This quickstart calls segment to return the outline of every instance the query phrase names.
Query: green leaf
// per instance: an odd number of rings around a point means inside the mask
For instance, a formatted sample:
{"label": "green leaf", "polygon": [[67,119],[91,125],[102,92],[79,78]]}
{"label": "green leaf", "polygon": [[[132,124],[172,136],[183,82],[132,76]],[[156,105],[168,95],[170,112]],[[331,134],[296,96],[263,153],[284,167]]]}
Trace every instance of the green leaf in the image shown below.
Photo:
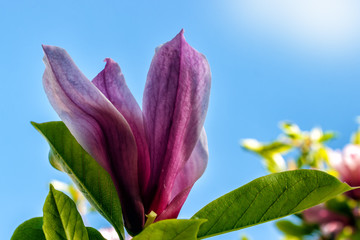
{"label": "green leaf", "polygon": [[160,221],[150,225],[146,228],[139,234],[132,239],[134,240],[196,240],[198,231],[201,224],[207,221],[203,219],[172,219]]}
{"label": "green leaf", "polygon": [[311,234],[313,232],[314,228],[308,225],[297,225],[290,221],[286,220],[279,220],[281,221],[277,221],[276,224],[277,228],[287,235],[295,236],[297,237],[301,237],[305,235]]}
{"label": "green leaf", "polygon": [[42,228],[43,222],[43,218],[41,217],[37,217],[28,220],[23,223],[17,227],[13,234],[11,238],[11,240],[45,240],[45,236],[43,231]]}
{"label": "green leaf", "polygon": [[203,208],[192,217],[209,220],[201,226],[197,237],[204,238],[244,228],[283,217],[292,214],[296,213],[316,205],[332,198],[339,194],[352,189],[351,187],[332,176],[324,172],[316,170],[296,170],[272,174],[256,179],[249,183],[215,200]]}
{"label": "green leaf", "polygon": [[337,136],[335,132],[327,131],[329,132],[325,132],[319,140],[319,142],[325,142],[333,139]]}
{"label": "green leaf", "polygon": [[121,239],[124,239],[124,232],[121,207],[116,189],[109,174],[82,148],[68,130],[63,122],[48,122],[43,124],[33,123],[31,124],[43,135],[50,145],[51,150],[49,156],[50,161],[53,166],[69,175],[88,200],[114,227]]}
{"label": "green leaf", "polygon": [[274,141],[274,142],[264,145],[263,146],[261,150],[260,149],[260,154],[270,154],[281,153],[285,153],[292,149],[292,145],[282,142],[278,141]]}
{"label": "green leaf", "polygon": [[57,240],[89,240],[87,232],[81,217],[76,208],[75,204],[68,196],[61,192],[54,189],[54,187],[50,184],[50,191],[45,201],[43,209],[43,229],[46,239]]}
{"label": "green leaf", "polygon": [[247,150],[254,152],[260,155],[271,155],[279,153],[285,153],[289,151],[293,146],[287,143],[279,141],[276,141],[266,144],[261,143],[254,139],[244,139],[241,144],[244,149]]}
{"label": "green leaf", "polygon": [[246,150],[253,152],[259,155],[263,158],[263,162],[268,171],[272,173],[286,171],[286,164],[281,154],[280,153],[284,154],[292,149],[293,147],[292,145],[279,141],[275,141],[267,144],[263,144],[254,139],[246,139],[242,141],[242,147]]}
{"label": "green leaf", "polygon": [[88,233],[89,239],[90,240],[106,240],[101,234],[99,231],[91,227],[86,227]]}

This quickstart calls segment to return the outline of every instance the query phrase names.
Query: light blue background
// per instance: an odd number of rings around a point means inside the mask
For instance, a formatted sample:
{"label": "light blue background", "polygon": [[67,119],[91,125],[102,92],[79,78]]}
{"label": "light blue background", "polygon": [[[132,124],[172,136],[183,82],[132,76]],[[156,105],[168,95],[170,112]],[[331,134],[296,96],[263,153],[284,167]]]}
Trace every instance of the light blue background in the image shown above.
{"label": "light blue background", "polygon": [[[9,239],[16,226],[30,218],[42,215],[42,206],[48,191],[48,183],[54,179],[68,181],[67,177],[50,166],[47,159],[48,147],[45,141],[30,125],[30,121],[43,122],[58,119],[43,91],[42,82],[43,65],[41,44],[61,46],[67,50],[88,78],[92,79],[104,66],[103,59],[109,56],[120,64],[128,84],[136,99],[140,102],[148,68],[156,46],[168,41],[184,28],[187,41],[208,58],[212,72],[211,101],[205,126],[208,134],[210,157],[207,171],[194,187],[179,217],[188,218],[208,202],[266,173],[262,166],[259,158],[241,150],[239,140],[246,138],[255,138],[265,141],[273,140],[280,132],[277,126],[280,120],[292,120],[305,130],[316,126],[339,131],[338,139],[331,142],[331,146],[341,148],[347,143],[351,132],[357,128],[355,117],[360,114],[360,53],[359,49],[360,7],[356,1],[344,0],[334,0],[294,1],[290,4],[280,0],[245,0],[240,2],[235,0],[161,1],[0,1],[0,127],[0,159],[1,163],[0,186],[0,239]],[[238,239],[244,233],[254,239],[278,239],[280,235],[272,222],[213,239]],[[90,224],[97,228],[107,226],[106,222],[99,217],[90,217]]]}

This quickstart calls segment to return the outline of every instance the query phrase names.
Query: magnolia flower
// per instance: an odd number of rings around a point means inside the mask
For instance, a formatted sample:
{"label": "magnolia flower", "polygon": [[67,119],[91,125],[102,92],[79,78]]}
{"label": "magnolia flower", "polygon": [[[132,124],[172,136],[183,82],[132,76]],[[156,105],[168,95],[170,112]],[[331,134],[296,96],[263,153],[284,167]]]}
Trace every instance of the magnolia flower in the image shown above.
{"label": "magnolia flower", "polygon": [[[330,149],[329,156],[330,162],[333,167],[339,172],[341,180],[347,183],[351,186],[355,187],[360,185],[360,146],[356,145],[346,145],[342,153],[339,151],[331,151]],[[360,189],[358,189],[345,193],[349,196],[357,200],[360,200]]]}
{"label": "magnolia flower", "polygon": [[[156,49],[148,74],[143,97],[142,111],[127,86],[120,68],[112,59],[107,58],[105,68],[90,82],[77,67],[64,49],[52,46],[43,46],[45,55],[44,60],[46,67],[43,77],[44,88],[51,104],[62,120],[79,143],[111,176],[118,192],[122,207],[124,222],[129,233],[136,234],[142,230],[146,221],[151,222],[171,218],[176,218],[194,183],[203,173],[207,164],[208,154],[206,135],[203,126],[208,106],[211,74],[206,58],[186,43],[182,30],[175,38]],[[147,219],[148,214],[153,217]]]}
{"label": "magnolia flower", "polygon": [[318,224],[323,235],[326,236],[335,236],[341,232],[344,228],[345,226],[350,225],[350,219],[343,215],[338,214],[326,209],[324,205],[318,205],[316,206],[311,208],[304,211],[303,213],[304,221],[311,224]]}

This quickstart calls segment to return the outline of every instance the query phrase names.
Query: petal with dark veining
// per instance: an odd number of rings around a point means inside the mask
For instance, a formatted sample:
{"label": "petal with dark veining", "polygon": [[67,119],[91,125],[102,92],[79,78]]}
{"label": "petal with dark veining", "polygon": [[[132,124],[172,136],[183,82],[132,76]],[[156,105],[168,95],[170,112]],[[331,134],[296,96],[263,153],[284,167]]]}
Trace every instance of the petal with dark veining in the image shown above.
{"label": "petal with dark veining", "polygon": [[134,232],[139,232],[143,225],[144,219],[143,206],[140,198],[137,174],[137,151],[134,137],[128,124],[124,118],[119,112],[93,84],[81,73],[65,50],[60,48],[49,46],[43,46],[45,54],[44,60],[46,67],[43,78],[44,87],[51,104],[74,136],[84,149],[94,157],[110,174],[117,188],[123,209],[124,218],[128,229]]}
{"label": "petal with dark veining", "polygon": [[106,63],[104,70],[99,73],[92,81],[92,82],[107,98],[125,118],[129,125],[135,138],[138,152],[138,174],[141,191],[144,194],[146,190],[150,175],[150,162],[147,142],[146,140],[143,122],[143,116],[140,108],[126,84],[125,79],[118,64],[111,59],[105,59]]}
{"label": "petal with dark veining", "polygon": [[190,191],[195,182],[201,177],[205,170],[207,165],[208,159],[208,150],[207,139],[206,134],[204,128],[201,133],[200,138],[196,146],[189,159],[186,163],[184,167],[179,173],[176,178],[174,184],[171,194],[171,202],[162,213],[158,216],[157,221],[165,219],[173,218],[177,217]]}
{"label": "petal with dark veining", "polygon": [[150,185],[155,196],[150,210],[160,213],[164,210],[171,199],[171,192],[176,176],[189,158],[199,138],[203,125],[208,105],[210,89],[210,79],[211,77],[209,65],[205,57],[194,49],[186,42],[182,30],[174,39],[158,48],[152,61],[149,71],[143,99],[143,105],[144,119],[149,147],[152,174]]}

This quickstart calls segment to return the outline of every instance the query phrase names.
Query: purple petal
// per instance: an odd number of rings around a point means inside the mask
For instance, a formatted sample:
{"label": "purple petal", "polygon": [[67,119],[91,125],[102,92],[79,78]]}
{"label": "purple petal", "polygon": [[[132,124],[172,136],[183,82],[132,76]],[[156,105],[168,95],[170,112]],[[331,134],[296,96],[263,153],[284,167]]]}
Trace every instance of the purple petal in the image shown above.
{"label": "purple petal", "polygon": [[144,128],[142,111],[130,91],[126,84],[125,79],[118,64],[111,59],[107,57],[105,67],[92,81],[95,86],[99,89],[124,117],[129,125],[135,138],[138,152],[138,169],[139,183],[142,193],[145,193],[150,175],[150,162],[147,142],[146,140]]}
{"label": "purple petal", "polygon": [[65,50],[60,48],[49,46],[43,46],[45,54],[44,59],[46,67],[43,78],[44,87],[51,104],[74,136],[84,149],[90,154],[109,172],[117,188],[123,209],[124,220],[127,228],[134,232],[141,231],[144,221],[144,210],[141,201],[139,190],[137,174],[137,150],[135,140],[130,128],[125,119],[94,85],[81,73]]}
{"label": "purple petal", "polygon": [[149,71],[143,99],[143,108],[145,124],[150,153],[152,174],[150,185],[150,191],[155,195],[151,209],[159,214],[164,210],[171,198],[171,191],[176,177],[180,169],[182,169],[185,163],[189,158],[198,140],[203,126],[208,105],[210,88],[210,81],[211,77],[209,65],[205,57],[194,49],[186,42],[182,30],[174,39],[158,48],[152,61]]}
{"label": "purple petal", "polygon": [[206,134],[204,128],[201,133],[200,138],[197,144],[189,159],[186,163],[183,169],[180,171],[175,180],[171,195],[171,202],[162,213],[158,216],[157,221],[165,219],[173,218],[177,218],[178,215],[192,187],[197,180],[201,177],[205,170],[207,165],[208,159],[208,152],[207,139]]}
{"label": "purple petal", "polygon": [[186,163],[184,167],[178,174],[175,180],[173,188],[171,194],[171,199],[173,199],[185,189],[192,185],[201,177],[205,170],[208,162],[208,149],[207,138],[206,133],[204,127],[199,139],[189,159]]}
{"label": "purple petal", "polygon": [[185,202],[191,189],[193,185],[192,185],[185,189],[173,199],[170,203],[161,214],[157,217],[155,221],[157,222],[158,221],[168,219],[173,219],[177,218],[181,209],[181,208]]}

